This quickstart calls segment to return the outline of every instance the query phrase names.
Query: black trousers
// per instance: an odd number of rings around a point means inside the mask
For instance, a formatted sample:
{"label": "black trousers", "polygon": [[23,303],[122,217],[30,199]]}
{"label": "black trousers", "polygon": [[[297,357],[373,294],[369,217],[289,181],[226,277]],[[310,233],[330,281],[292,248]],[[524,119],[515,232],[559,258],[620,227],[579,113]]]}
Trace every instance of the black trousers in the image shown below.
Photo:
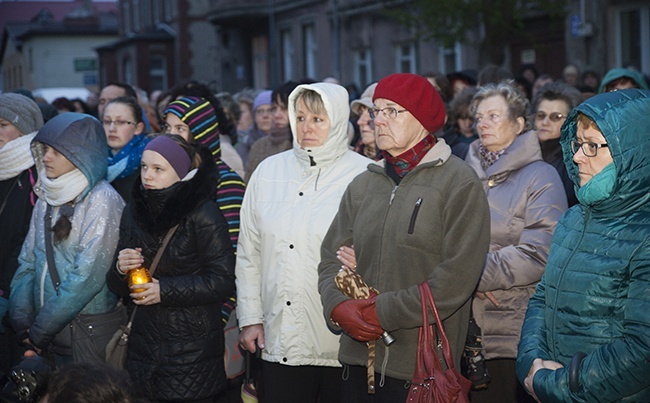
{"label": "black trousers", "polygon": [[535,400],[527,393],[525,389],[518,380],[515,373],[515,359],[491,359],[485,361],[491,378],[491,381],[487,389],[479,391],[471,391],[471,401],[474,403],[535,403]]}
{"label": "black trousers", "polygon": [[344,368],[346,377],[344,377],[340,402],[351,403],[389,403],[402,402],[406,401],[411,382],[385,376],[383,387],[381,384],[381,374],[375,372],[375,394],[368,394],[367,381],[367,372],[365,366],[346,366]]}
{"label": "black trousers", "polygon": [[270,362],[262,361],[260,396],[260,402],[267,403],[339,403],[341,394],[340,390],[342,379],[342,369],[338,367],[310,366],[289,366]]}

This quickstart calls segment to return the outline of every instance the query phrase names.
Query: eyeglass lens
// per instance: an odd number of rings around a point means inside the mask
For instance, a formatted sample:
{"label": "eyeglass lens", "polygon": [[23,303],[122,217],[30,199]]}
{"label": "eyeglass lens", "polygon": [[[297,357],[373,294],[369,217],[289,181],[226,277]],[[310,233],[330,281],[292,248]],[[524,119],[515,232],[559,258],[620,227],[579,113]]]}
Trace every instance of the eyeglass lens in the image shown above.
{"label": "eyeglass lens", "polygon": [[549,118],[552,122],[557,122],[566,117],[565,116],[565,115],[561,113],[557,112],[553,112],[548,115],[544,112],[539,111],[536,115],[536,119],[542,121],[548,116]]}

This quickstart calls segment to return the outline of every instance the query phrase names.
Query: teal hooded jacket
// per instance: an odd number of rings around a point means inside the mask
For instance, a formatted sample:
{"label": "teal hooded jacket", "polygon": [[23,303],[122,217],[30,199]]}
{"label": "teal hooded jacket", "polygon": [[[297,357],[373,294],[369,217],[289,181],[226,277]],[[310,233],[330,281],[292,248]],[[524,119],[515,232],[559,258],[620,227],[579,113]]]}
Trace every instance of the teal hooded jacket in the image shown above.
{"label": "teal hooded jacket", "polygon": [[[12,326],[19,334],[29,329],[29,338],[32,344],[39,348],[47,348],[52,344],[64,348],[70,347],[58,344],[54,339],[78,314],[97,314],[107,312],[115,306],[117,297],[109,291],[105,283],[105,273],[111,267],[119,235],[119,224],[124,203],[121,197],[105,180],[107,165],[106,151],[107,147],[105,132],[100,122],[92,116],[76,113],[63,113],[48,121],[40,130],[32,142],[32,150],[41,178],[45,176],[43,156],[45,145],[52,147],[72,163],[86,178],[88,186],[72,199],[73,213],[70,219],[72,225],[69,236],[65,239],[53,244],[53,257],[61,282],[57,291],[54,287],[48,269],[45,245],[45,228],[44,219],[47,208],[45,193],[38,181],[34,187],[39,198],[33,212],[29,230],[19,257],[19,267],[11,283],[10,316]],[[62,208],[54,206],[52,210],[52,223],[56,222]]]}
{"label": "teal hooded jacket", "polygon": [[602,93],[605,92],[605,87],[611,82],[620,78],[626,77],[634,81],[638,86],[638,88],[645,89],[649,89],[642,73],[626,68],[619,67],[609,70],[603,79],[600,86],[599,85],[598,93]]}
{"label": "teal hooded jacket", "polygon": [[[588,99],[571,112],[562,128],[561,143],[568,172],[574,183],[579,184],[578,167],[573,161],[570,141],[575,139],[578,112],[595,120],[606,140],[616,169],[616,178],[611,193],[588,205],[578,204],[567,210],[556,227],[545,274],[529,304],[518,349],[516,372],[522,384],[536,358],[560,362],[564,367],[554,371],[543,369],[536,373],[533,380],[534,392],[542,402],[650,402],[650,91],[631,89],[601,94]],[[578,367],[578,391],[571,391],[569,379],[571,359],[578,351],[587,354]]]}

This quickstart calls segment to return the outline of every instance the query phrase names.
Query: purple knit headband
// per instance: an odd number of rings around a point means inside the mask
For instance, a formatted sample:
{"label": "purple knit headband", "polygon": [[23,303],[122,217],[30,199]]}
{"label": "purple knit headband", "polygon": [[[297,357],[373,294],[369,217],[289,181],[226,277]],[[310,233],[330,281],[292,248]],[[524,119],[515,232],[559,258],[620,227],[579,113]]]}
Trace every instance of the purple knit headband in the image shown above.
{"label": "purple knit headband", "polygon": [[189,171],[191,166],[191,161],[189,156],[185,150],[176,142],[167,136],[162,135],[154,138],[145,147],[144,151],[149,150],[154,151],[158,153],[169,162],[181,179],[185,177]]}

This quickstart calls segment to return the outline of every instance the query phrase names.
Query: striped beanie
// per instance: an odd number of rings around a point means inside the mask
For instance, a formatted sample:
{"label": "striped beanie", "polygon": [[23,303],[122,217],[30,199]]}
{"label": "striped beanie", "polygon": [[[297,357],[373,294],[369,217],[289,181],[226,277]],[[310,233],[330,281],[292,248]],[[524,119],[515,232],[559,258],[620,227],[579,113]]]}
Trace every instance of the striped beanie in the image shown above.
{"label": "striped beanie", "polygon": [[176,115],[183,123],[187,124],[195,141],[208,147],[215,159],[219,159],[221,154],[218,122],[215,111],[213,107],[207,99],[192,96],[187,96],[169,103],[164,112],[163,117],[170,113]]}

